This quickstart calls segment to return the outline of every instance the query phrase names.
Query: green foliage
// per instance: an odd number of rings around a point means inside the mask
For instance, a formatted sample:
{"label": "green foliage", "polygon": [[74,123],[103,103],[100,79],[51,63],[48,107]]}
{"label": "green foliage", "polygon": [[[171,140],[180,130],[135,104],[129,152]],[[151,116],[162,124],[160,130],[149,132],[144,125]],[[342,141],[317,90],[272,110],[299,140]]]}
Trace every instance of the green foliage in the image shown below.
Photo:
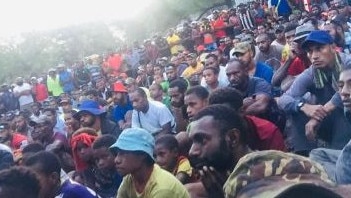
{"label": "green foliage", "polygon": [[103,54],[118,49],[122,44],[121,38],[115,36],[115,32],[111,31],[113,29],[123,30],[124,34],[124,39],[123,43],[129,44],[135,40],[143,41],[142,40],[150,37],[157,32],[164,36],[167,29],[176,26],[182,20],[186,20],[192,15],[194,19],[202,12],[215,4],[227,2],[229,0],[159,0],[156,4],[149,8],[139,15],[137,19],[125,21],[117,21],[111,24],[99,23],[90,23],[73,26],[68,27],[46,32],[34,32],[23,34],[20,41],[11,40],[4,44],[0,45],[0,82],[6,82],[11,83],[15,77],[20,76],[28,77],[33,74],[40,74],[57,65],[58,63],[63,62],[70,64],[92,54]]}

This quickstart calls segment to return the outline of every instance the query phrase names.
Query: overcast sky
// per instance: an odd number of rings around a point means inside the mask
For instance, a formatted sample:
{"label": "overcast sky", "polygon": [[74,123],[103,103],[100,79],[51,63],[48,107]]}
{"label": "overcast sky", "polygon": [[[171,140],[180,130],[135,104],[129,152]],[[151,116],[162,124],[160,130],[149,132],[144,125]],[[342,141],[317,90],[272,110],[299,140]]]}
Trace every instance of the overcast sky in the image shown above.
{"label": "overcast sky", "polygon": [[0,14],[0,37],[7,37],[16,35],[22,32],[48,30],[75,24],[77,24],[94,21],[108,21],[116,19],[126,19],[136,17],[140,11],[157,0],[29,0],[11,0],[2,3]]}

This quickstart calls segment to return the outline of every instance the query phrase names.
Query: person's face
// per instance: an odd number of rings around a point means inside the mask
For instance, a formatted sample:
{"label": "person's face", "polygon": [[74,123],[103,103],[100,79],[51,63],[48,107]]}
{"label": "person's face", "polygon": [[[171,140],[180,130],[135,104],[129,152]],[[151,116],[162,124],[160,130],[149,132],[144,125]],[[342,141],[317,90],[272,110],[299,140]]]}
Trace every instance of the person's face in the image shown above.
{"label": "person's face", "polygon": [[101,170],[107,171],[109,170],[113,170],[114,168],[114,156],[112,152],[106,147],[100,147],[102,148],[95,149],[93,150],[94,154],[94,156],[97,168]]}
{"label": "person's face", "polygon": [[153,65],[151,64],[147,64],[146,66],[146,70],[147,74],[152,75],[153,73]]}
{"label": "person's face", "polygon": [[24,132],[24,131],[27,127],[27,123],[24,117],[23,116],[19,116],[15,118],[15,124],[17,133],[18,132]]}
{"label": "person's face", "polygon": [[308,56],[314,67],[319,68],[326,68],[332,64],[335,58],[335,51],[332,45],[326,45],[312,44],[308,47],[307,52]]}
{"label": "person's face", "polygon": [[154,75],[154,79],[156,84],[161,84],[164,80],[162,75]]}
{"label": "person's face", "polygon": [[61,103],[62,109],[64,113],[69,112],[72,110],[72,105],[68,102],[63,102],[65,103]]}
{"label": "person's face", "polygon": [[49,108],[57,109],[58,107],[57,102],[55,100],[51,100],[49,103]]}
{"label": "person's face", "polygon": [[39,198],[44,198],[55,197],[57,186],[60,185],[59,175],[56,173],[52,173],[48,175],[42,172],[41,169],[41,165],[39,164],[35,164],[29,167],[29,168],[33,170],[36,173],[39,180],[40,186]]}
{"label": "person's face", "polygon": [[158,86],[152,85],[151,85],[149,89],[151,98],[153,98],[153,99],[161,97],[163,95],[162,90],[160,90]]}
{"label": "person's face", "polygon": [[99,80],[96,84],[96,88],[101,91],[103,91],[105,89],[106,85],[105,80]]}
{"label": "person's face", "polygon": [[195,58],[188,56],[186,58],[186,62],[191,66],[196,66],[197,64],[196,58]]}
{"label": "person's face", "polygon": [[119,150],[116,155],[114,159],[115,167],[118,173],[122,176],[124,176],[128,174],[132,174],[139,170],[143,162],[144,158],[143,156],[130,151],[127,151]]}
{"label": "person's face", "polygon": [[51,124],[46,122],[47,123],[43,123],[37,124],[35,125],[33,130],[31,134],[32,139],[37,142],[41,142],[47,139],[53,131],[52,132]]}
{"label": "person's face", "polygon": [[0,129],[0,143],[4,143],[10,140],[10,137],[11,133],[10,129],[7,129],[3,128],[5,129]]}
{"label": "person's face", "polygon": [[265,36],[258,36],[256,39],[256,43],[258,47],[261,52],[268,52],[270,45],[268,38]]}
{"label": "person's face", "polygon": [[64,116],[65,125],[74,131],[78,129],[79,127],[79,121],[74,118],[73,119],[72,113],[65,113]]}
{"label": "person's face", "polygon": [[166,148],[166,146],[162,144],[158,144],[155,146],[156,162],[161,168],[162,168],[170,172],[173,172],[173,170],[176,165],[177,160],[178,156],[178,152],[174,149],[170,150],[171,149]]}
{"label": "person's face", "polygon": [[169,81],[171,81],[175,79],[176,79],[177,75],[176,77],[176,72],[174,68],[167,68],[166,71],[166,75]]}
{"label": "person's face", "polygon": [[96,118],[93,114],[86,112],[82,112],[80,118],[80,124],[84,127],[91,127],[95,124]]}
{"label": "person's face", "polygon": [[284,32],[282,31],[277,31],[275,34],[276,38],[279,40],[286,38],[285,37]]}
{"label": "person's face", "polygon": [[33,114],[35,114],[39,113],[40,109],[38,105],[32,105],[31,108]]}
{"label": "person's face", "polygon": [[261,34],[266,32],[266,28],[265,30],[264,26],[258,26],[257,30],[259,35],[260,34]]}
{"label": "person's face", "polygon": [[343,71],[340,75],[338,83],[339,91],[341,98],[343,102],[344,108],[345,108],[349,111],[351,111],[351,96],[350,98],[351,92],[351,70],[345,70],[347,71]]}
{"label": "person's face", "polygon": [[153,69],[154,75],[162,75],[162,69],[159,67],[154,67]]}
{"label": "person's face", "polygon": [[146,98],[144,98],[139,94],[135,92],[131,93],[130,93],[129,97],[133,107],[135,110],[140,111],[144,110],[147,105],[147,101],[148,102]]}
{"label": "person's face", "polygon": [[115,104],[117,104],[121,103],[124,99],[124,93],[120,92],[112,92],[112,98]]}
{"label": "person's face", "polygon": [[93,153],[93,149],[87,145],[85,144],[81,141],[80,140],[77,144],[77,151],[79,158],[83,160],[85,162],[90,162],[93,158],[94,157]]}
{"label": "person's face", "polygon": [[237,58],[243,62],[245,66],[248,66],[252,60],[253,59],[252,57],[252,53],[249,49],[247,52],[243,53],[237,53],[235,54]]}
{"label": "person's face", "polygon": [[208,67],[219,67],[218,62],[212,57],[208,57],[210,58],[205,59],[205,66]]}
{"label": "person's face", "polygon": [[338,14],[338,11],[336,10],[330,10],[328,13],[328,20],[330,20],[334,19],[334,16],[335,18]]}
{"label": "person's face", "polygon": [[55,119],[57,119],[56,114],[54,114],[50,111],[46,111],[45,110],[44,115],[48,117],[51,123],[56,124],[57,120]]}
{"label": "person's face", "polygon": [[295,30],[290,30],[292,31],[285,32],[285,38],[287,43],[289,44],[294,41],[293,40],[295,37]]}
{"label": "person's face", "polygon": [[229,144],[225,141],[224,137],[219,130],[217,125],[214,124],[213,116],[206,116],[196,121],[192,121],[189,133],[189,137],[192,141],[191,147],[189,151],[189,160],[192,166],[196,169],[202,169],[203,166],[211,166],[218,170],[225,170],[230,167],[234,159],[233,151],[229,148]]}
{"label": "person's face", "polygon": [[212,71],[214,70],[209,69],[205,69],[203,72],[203,76],[207,85],[211,85],[218,82],[218,75],[217,75]]}
{"label": "person's face", "polygon": [[190,120],[202,109],[208,105],[208,103],[207,99],[202,99],[197,96],[194,94],[189,94],[184,97],[184,102],[187,107],[186,112],[187,110],[187,114]]}
{"label": "person's face", "polygon": [[243,90],[245,85],[248,80],[248,75],[246,71],[239,65],[241,63],[236,62],[232,62],[230,65],[229,63],[226,69],[226,73],[229,83],[230,81],[230,86],[231,86],[240,90]]}
{"label": "person's face", "polygon": [[169,88],[168,91],[169,95],[171,99],[171,105],[174,107],[180,107],[184,105],[184,96],[181,92],[180,94],[178,87],[172,87],[174,88]]}

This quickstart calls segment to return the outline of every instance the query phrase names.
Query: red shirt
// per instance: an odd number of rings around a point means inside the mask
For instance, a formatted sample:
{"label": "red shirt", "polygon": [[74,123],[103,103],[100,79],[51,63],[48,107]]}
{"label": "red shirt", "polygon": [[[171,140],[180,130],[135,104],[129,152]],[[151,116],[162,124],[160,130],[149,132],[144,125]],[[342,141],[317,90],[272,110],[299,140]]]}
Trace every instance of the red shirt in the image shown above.
{"label": "red shirt", "polygon": [[223,19],[219,17],[217,20],[211,22],[212,26],[214,30],[215,37],[217,38],[221,38],[226,37],[226,33],[224,28],[226,27],[225,24],[224,20]]}
{"label": "red shirt", "polygon": [[16,150],[21,149],[28,144],[28,140],[27,137],[21,134],[17,133],[13,133],[12,139],[10,145],[11,149]]}
{"label": "red shirt", "polygon": [[251,133],[248,134],[248,144],[252,150],[275,150],[286,151],[286,147],[284,141],[283,136],[281,132],[278,127],[269,121],[264,119],[253,116],[245,116],[244,118],[248,121],[248,125],[252,128]]}
{"label": "red shirt", "polygon": [[300,57],[296,57],[292,62],[289,67],[287,73],[292,76],[296,76],[301,73],[307,68],[308,68],[310,64],[309,60],[303,61]]}
{"label": "red shirt", "polygon": [[47,87],[43,84],[39,83],[35,85],[34,85],[33,89],[35,89],[35,98],[37,102],[41,102],[48,98],[48,94]]}

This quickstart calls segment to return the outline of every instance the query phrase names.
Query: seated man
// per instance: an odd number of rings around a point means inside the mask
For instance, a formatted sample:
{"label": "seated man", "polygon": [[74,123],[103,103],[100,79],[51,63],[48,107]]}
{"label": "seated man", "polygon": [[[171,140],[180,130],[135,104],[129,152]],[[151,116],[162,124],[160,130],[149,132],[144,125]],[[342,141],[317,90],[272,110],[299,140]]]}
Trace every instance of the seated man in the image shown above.
{"label": "seated man", "polygon": [[70,198],[98,198],[98,195],[92,190],[69,179],[62,184],[61,185],[60,176],[61,168],[60,163],[57,157],[53,153],[45,151],[41,151],[28,158],[25,162],[25,165],[36,172],[39,177],[40,182],[41,186],[39,194],[39,198],[53,198],[57,197]]}
{"label": "seated man", "polygon": [[[255,116],[243,115],[244,123],[248,126],[247,130],[248,138],[248,144],[252,150],[277,150],[286,151],[286,148],[282,133],[276,125],[267,120],[259,118]],[[243,99],[238,91],[229,87],[225,87],[227,88],[222,88],[215,91],[210,95],[209,100],[209,104],[225,104],[234,109],[235,111],[240,112],[243,104]]]}
{"label": "seated man", "polygon": [[282,132],[285,127],[285,115],[279,110],[275,101],[272,97],[272,89],[271,85],[264,80],[260,78],[254,77],[250,77],[245,66],[244,62],[238,59],[233,59],[228,62],[226,70],[227,76],[230,83],[230,87],[237,89],[242,95],[244,97],[242,109],[245,115],[253,115],[270,121],[276,125]]}
{"label": "seated man", "polygon": [[110,148],[116,155],[115,160],[115,166],[119,174],[124,177],[121,185],[117,193],[117,197],[139,197],[162,198],[189,198],[189,195],[184,186],[170,173],[162,169],[157,165],[155,164],[154,153],[154,148],[155,144],[154,137],[149,132],[144,129],[138,128],[130,128],[123,131],[115,143]]}

